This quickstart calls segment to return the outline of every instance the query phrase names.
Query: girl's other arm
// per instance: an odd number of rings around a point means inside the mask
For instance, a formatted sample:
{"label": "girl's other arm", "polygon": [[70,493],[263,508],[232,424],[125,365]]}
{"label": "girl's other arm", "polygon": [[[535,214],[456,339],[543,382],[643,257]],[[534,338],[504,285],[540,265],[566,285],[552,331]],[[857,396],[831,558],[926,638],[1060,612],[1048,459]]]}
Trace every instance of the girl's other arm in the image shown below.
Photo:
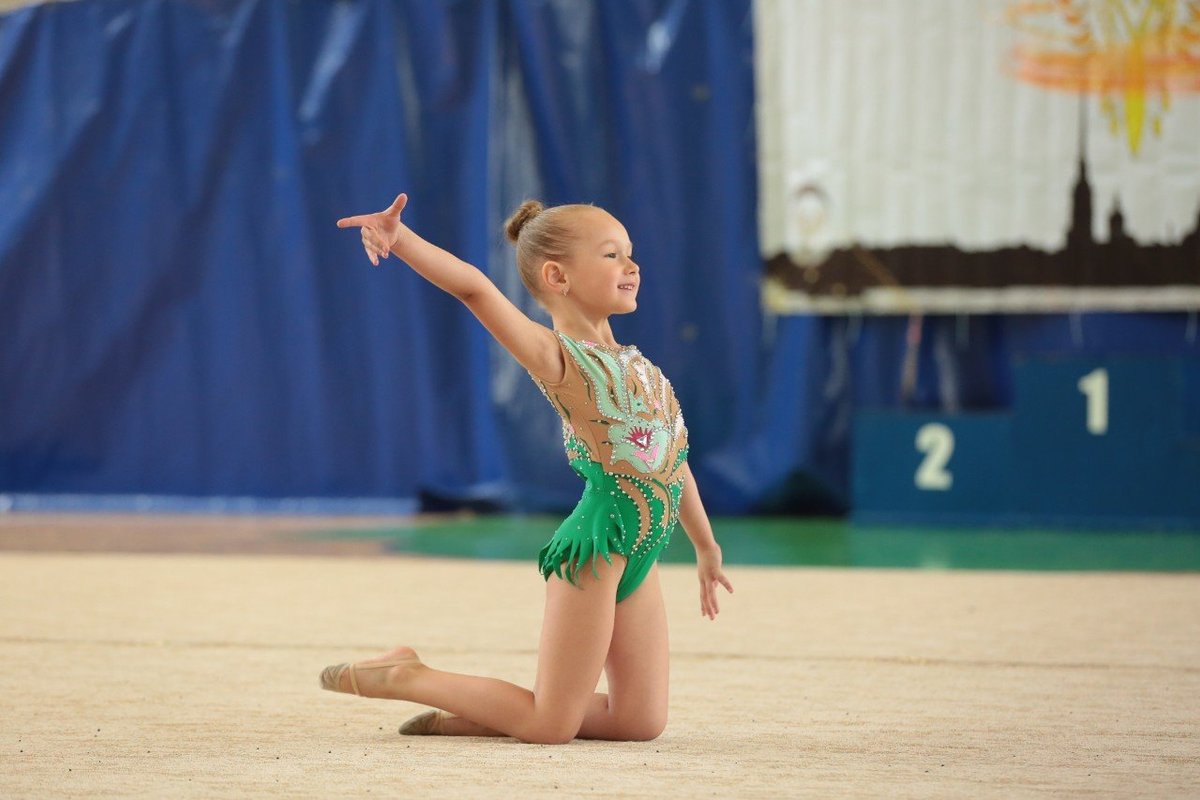
{"label": "girl's other arm", "polygon": [[338,219],[338,227],[360,227],[364,247],[373,264],[393,253],[424,278],[463,302],[497,340],[532,374],[550,382],[561,381],[565,368],[560,347],[552,331],[530,319],[506,298],[482,271],[422,238],[400,221],[400,215],[407,202],[407,196],[401,193],[387,210],[378,213]]}
{"label": "girl's other arm", "polygon": [[710,522],[704,509],[689,464],[684,463],[684,486],[680,503],[680,521],[696,552],[700,584],[701,613],[713,620],[719,611],[715,585],[720,582],[728,592],[733,593],[732,585],[722,570],[722,554],[713,534]]}

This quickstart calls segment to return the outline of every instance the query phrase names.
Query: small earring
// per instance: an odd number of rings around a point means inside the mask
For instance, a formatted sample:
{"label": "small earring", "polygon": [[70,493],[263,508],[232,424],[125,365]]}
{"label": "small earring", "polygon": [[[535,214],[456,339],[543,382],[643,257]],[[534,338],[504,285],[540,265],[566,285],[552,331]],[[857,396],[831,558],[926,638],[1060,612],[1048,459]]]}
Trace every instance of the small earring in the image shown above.
{"label": "small earring", "polygon": [[567,296],[569,290],[569,286],[564,286],[562,292],[562,296]]}

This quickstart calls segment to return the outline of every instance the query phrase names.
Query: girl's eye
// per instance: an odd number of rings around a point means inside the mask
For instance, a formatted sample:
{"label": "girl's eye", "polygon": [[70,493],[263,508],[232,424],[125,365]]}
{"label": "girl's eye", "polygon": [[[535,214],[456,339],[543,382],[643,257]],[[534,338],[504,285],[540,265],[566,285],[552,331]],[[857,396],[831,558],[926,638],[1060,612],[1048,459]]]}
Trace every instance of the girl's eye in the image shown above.
{"label": "girl's eye", "polygon": [[609,253],[604,257],[616,258],[617,254],[615,253]]}

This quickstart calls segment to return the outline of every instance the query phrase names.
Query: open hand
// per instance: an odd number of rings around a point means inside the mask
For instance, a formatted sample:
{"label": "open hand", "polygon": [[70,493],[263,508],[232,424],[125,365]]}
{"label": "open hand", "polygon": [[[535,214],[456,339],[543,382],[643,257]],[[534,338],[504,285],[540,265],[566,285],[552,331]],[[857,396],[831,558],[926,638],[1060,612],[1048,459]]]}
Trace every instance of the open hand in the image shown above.
{"label": "open hand", "polygon": [[733,588],[731,583],[722,571],[722,556],[720,547],[714,542],[711,546],[697,552],[697,558],[700,587],[701,614],[713,621],[719,612],[719,606],[717,601],[716,584],[721,584],[729,593],[733,594]]}
{"label": "open hand", "polygon": [[400,221],[401,213],[407,203],[407,195],[401,192],[387,209],[371,214],[353,216],[340,219],[336,223],[339,228],[357,227],[361,228],[361,236],[364,249],[374,266],[378,266],[380,257],[387,259],[391,248],[398,240],[406,228]]}

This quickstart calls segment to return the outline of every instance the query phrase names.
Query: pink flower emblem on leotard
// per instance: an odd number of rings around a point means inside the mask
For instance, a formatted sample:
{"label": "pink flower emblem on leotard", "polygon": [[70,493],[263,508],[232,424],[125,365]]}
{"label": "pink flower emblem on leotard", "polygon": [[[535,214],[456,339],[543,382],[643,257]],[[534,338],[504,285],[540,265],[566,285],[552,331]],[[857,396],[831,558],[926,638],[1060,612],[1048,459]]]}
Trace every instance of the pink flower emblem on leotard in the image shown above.
{"label": "pink flower emblem on leotard", "polygon": [[642,427],[635,427],[630,430],[627,440],[640,449],[644,451],[650,447],[652,434],[650,429]]}
{"label": "pink flower emblem on leotard", "polygon": [[660,448],[658,444],[652,446],[653,431],[649,428],[633,427],[625,440],[639,449],[631,454],[642,461],[649,469],[657,459]]}

